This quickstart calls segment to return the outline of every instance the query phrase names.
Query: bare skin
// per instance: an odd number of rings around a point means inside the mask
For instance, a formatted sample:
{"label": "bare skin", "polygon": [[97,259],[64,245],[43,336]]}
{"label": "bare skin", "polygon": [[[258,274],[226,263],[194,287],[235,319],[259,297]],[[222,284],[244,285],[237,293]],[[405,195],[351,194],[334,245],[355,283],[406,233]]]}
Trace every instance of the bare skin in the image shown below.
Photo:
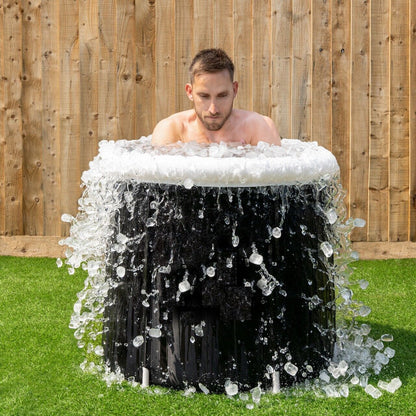
{"label": "bare skin", "polygon": [[270,118],[251,111],[233,109],[233,103],[238,90],[238,84],[235,80],[233,83],[227,70],[214,73],[202,73],[196,75],[192,84],[186,84],[185,89],[188,97],[193,103],[193,109],[174,114],[160,121],[156,126],[152,135],[152,144],[156,146],[163,146],[179,142],[218,143],[223,142],[256,145],[260,141],[280,145],[281,141],[276,127]]}

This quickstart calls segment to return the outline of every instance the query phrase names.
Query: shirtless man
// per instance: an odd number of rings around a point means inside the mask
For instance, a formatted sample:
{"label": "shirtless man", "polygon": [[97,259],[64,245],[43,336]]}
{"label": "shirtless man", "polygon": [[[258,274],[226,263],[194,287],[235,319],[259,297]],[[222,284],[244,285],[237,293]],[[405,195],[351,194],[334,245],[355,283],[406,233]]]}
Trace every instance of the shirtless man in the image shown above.
{"label": "shirtless man", "polygon": [[238,82],[233,80],[234,72],[234,65],[225,52],[220,49],[204,49],[197,54],[190,65],[190,72],[191,82],[186,84],[185,89],[187,96],[193,103],[193,109],[180,112],[160,121],[154,129],[152,136],[152,144],[158,146],[167,145],[178,142],[218,143],[223,142],[256,145],[260,141],[280,145],[281,141],[279,134],[272,120],[268,117],[249,111],[233,109],[233,103],[238,90]]}

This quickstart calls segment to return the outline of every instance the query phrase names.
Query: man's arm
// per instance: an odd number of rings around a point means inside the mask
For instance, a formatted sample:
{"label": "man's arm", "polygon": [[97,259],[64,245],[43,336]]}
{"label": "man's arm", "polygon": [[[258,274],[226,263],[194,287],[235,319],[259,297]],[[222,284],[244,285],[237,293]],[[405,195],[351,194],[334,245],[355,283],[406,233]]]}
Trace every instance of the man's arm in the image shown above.
{"label": "man's arm", "polygon": [[177,123],[174,118],[171,116],[167,118],[160,121],[155,127],[152,134],[152,144],[155,146],[162,146],[171,144],[176,142],[181,139],[178,133]]}

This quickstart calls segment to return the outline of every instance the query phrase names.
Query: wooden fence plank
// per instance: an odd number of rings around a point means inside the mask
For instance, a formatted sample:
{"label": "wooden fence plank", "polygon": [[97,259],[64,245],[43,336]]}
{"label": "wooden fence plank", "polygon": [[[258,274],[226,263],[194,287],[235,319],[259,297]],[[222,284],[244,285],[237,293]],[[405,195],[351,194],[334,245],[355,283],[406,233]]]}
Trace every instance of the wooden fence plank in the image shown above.
{"label": "wooden fence plank", "polygon": [[377,2],[371,2],[371,87],[370,138],[369,183],[368,209],[369,213],[368,220],[368,241],[388,241],[389,199],[389,120],[389,110],[390,101],[389,97],[390,87],[390,60],[389,53],[390,49],[389,0],[381,0]]}
{"label": "wooden fence plank", "polygon": [[292,52],[293,56],[292,60],[293,64],[292,87],[292,137],[307,141],[311,141],[311,43],[311,0],[292,0],[293,8],[292,27],[293,35]]}
{"label": "wooden fence plank", "polygon": [[204,0],[193,0],[193,50],[192,55],[194,55],[200,50],[208,48],[214,47],[213,40],[214,42],[213,33],[213,6],[214,2],[208,2]]}
{"label": "wooden fence plank", "polygon": [[80,144],[82,151],[80,154],[80,165],[81,171],[88,169],[89,162],[97,154],[98,146],[98,74],[99,43],[98,36],[98,3],[94,0],[80,0],[79,6],[83,13],[80,13],[79,30],[80,42],[79,46],[80,52]]}
{"label": "wooden fence plank", "polygon": [[[349,188],[350,136],[350,96],[351,80],[350,67],[351,59],[350,28],[351,20],[349,2],[342,0],[338,0],[332,3],[332,59],[333,73],[332,96],[332,151],[337,159],[341,172],[341,181],[343,186],[347,191]],[[348,204],[348,195],[345,200]]]}
{"label": "wooden fence plank", "polygon": [[43,171],[42,185],[43,189],[44,223],[44,229],[43,233],[46,235],[60,235],[61,231],[60,216],[60,162],[59,156],[60,152],[59,128],[60,88],[59,47],[59,3],[54,0],[44,0],[41,7],[42,17],[41,32],[42,30],[42,107],[43,107],[41,120],[42,124],[42,137]]}
{"label": "wooden fence plank", "polygon": [[391,241],[408,241],[409,205],[409,114],[408,110],[409,98],[409,61],[408,57],[409,39],[409,29],[408,0],[391,0],[391,88],[390,93],[391,97],[390,142],[390,224],[389,237]]}
{"label": "wooden fence plank", "polygon": [[193,18],[194,12],[193,7],[189,7],[189,0],[176,0],[175,3],[175,85],[175,111],[182,111],[191,108],[190,102],[185,92],[185,87],[186,83],[190,82],[188,70],[193,56]]}
{"label": "wooden fence plank", "polygon": [[6,147],[5,136],[5,92],[6,84],[4,64],[4,56],[5,52],[4,47],[4,37],[5,33],[4,28],[4,10],[3,3],[0,3],[0,79],[0,236],[5,235],[5,162],[5,151]]}
{"label": "wooden fence plank", "polygon": [[117,86],[117,123],[118,139],[134,139],[136,136],[136,129],[135,110],[136,102],[135,98],[136,74],[135,45],[135,0],[117,0]]}
{"label": "wooden fence plank", "polygon": [[23,48],[22,98],[22,127],[23,149],[23,211],[24,235],[42,235],[44,218],[43,211],[42,167],[43,163],[42,146],[42,131],[41,127],[42,117],[42,71],[41,52],[42,48],[41,33],[41,16],[40,12],[41,0],[24,0],[22,4],[23,8],[22,42]]}
{"label": "wooden fence plank", "polygon": [[280,134],[283,137],[292,137],[291,110],[291,89],[292,59],[292,31],[290,30],[292,22],[291,2],[287,1],[272,0],[272,65],[271,110],[272,117],[276,124]]}
{"label": "wooden fence plank", "polygon": [[155,114],[157,122],[175,112],[175,57],[174,53],[175,49],[175,41],[174,36],[175,32],[174,21],[174,0],[166,0],[162,7],[156,7],[156,44],[155,44],[157,60],[156,61],[156,78],[155,82],[156,96],[156,109]]}
{"label": "wooden fence plank", "polygon": [[117,14],[116,10],[117,4],[116,0],[99,0],[98,5],[98,11],[99,41],[98,45],[99,63],[99,68],[98,81],[99,85],[98,98],[98,140],[113,140],[117,139],[117,96],[116,78],[117,68],[116,60],[117,48],[117,29],[116,18]]}
{"label": "wooden fence plank", "polygon": [[320,145],[325,147],[330,150],[332,146],[332,133],[331,135],[332,121],[331,86],[332,76],[331,53],[331,14],[330,3],[325,0],[313,1],[312,22],[312,95],[311,99],[312,135],[312,140],[317,141]]}
{"label": "wooden fence plank", "polygon": [[[77,201],[80,194],[80,130],[79,118],[80,104],[80,79],[79,56],[79,25],[78,0],[61,0],[59,11],[60,45],[61,49],[60,88],[60,122],[59,126],[60,142],[61,191],[61,213],[68,213],[75,216],[77,210]],[[62,222],[61,227],[63,236],[68,233],[69,225]]]}
{"label": "wooden fence plank", "polygon": [[234,50],[233,40],[234,42],[233,29],[233,0],[223,0],[214,2],[213,19],[213,43],[214,47],[219,47],[225,50],[228,55],[232,58]]}
{"label": "wooden fence plank", "polygon": [[410,43],[409,47],[410,55],[410,72],[409,70],[410,78],[409,86],[410,94],[410,103],[409,107],[410,119],[409,131],[410,155],[410,216],[409,239],[412,241],[416,241],[416,4],[414,1],[410,3]]}
{"label": "wooden fence plank", "polygon": [[253,78],[252,82],[253,96],[253,110],[262,114],[269,116],[271,115],[270,103],[271,101],[271,91],[270,87],[271,81],[271,62],[270,58],[271,52],[271,12],[269,0],[260,0],[253,3],[253,9],[252,13],[253,17]]}
{"label": "wooden fence plank", "polygon": [[5,142],[4,164],[5,172],[5,227],[4,234],[8,236],[22,234],[24,230],[22,206],[23,204],[23,184],[22,180],[23,160],[22,117],[21,101],[22,95],[22,8],[21,1],[16,1],[8,4],[4,11],[4,41],[4,66],[4,76],[6,80],[5,93],[5,130],[4,134]]}
{"label": "wooden fence plank", "polygon": [[137,61],[136,90],[136,136],[138,138],[144,135],[149,135],[153,130],[155,123],[155,60],[155,4],[151,1],[136,2],[136,28],[137,50],[136,63]]}
{"label": "wooden fence plank", "polygon": [[252,56],[252,0],[235,0],[234,3],[234,62],[236,75],[236,79],[239,84],[239,91],[235,101],[235,107],[247,110],[252,110],[253,106],[253,92],[252,83],[253,77]]}
{"label": "wooden fence plank", "polygon": [[[368,183],[369,127],[370,63],[369,59],[370,47],[370,35],[369,31],[370,23],[370,6],[367,0],[352,2],[351,15],[351,33],[352,37],[351,46],[351,140],[350,181],[350,215],[356,218],[361,218],[368,222]],[[367,241],[367,223],[365,227],[354,229],[350,237],[355,241]]]}

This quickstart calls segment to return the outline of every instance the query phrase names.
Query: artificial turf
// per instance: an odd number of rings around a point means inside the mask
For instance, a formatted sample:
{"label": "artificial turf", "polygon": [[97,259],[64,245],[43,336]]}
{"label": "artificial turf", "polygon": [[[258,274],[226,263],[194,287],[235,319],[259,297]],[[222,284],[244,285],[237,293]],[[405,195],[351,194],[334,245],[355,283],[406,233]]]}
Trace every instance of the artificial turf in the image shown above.
{"label": "artificial turf", "polygon": [[361,320],[371,325],[374,339],[386,333],[394,334],[394,341],[388,345],[396,350],[396,355],[378,377],[372,377],[371,383],[376,385],[378,380],[389,380],[399,376],[404,385],[394,394],[384,392],[380,399],[371,398],[361,387],[351,387],[349,396],[335,399],[317,398],[313,392],[304,392],[298,388],[275,395],[268,394],[251,410],[246,408],[247,402],[222,395],[204,395],[200,393],[187,397],[181,392],[157,388],[145,390],[125,384],[108,387],[98,376],[83,373],[78,365],[83,361],[82,353],[77,347],[73,332],[68,326],[77,292],[82,289],[85,276],[80,270],[70,277],[64,269],[57,269],[54,259],[0,257],[0,415],[228,415],[251,414],[260,415],[409,415],[416,414],[416,259],[396,260],[360,261],[353,264],[356,279],[366,279],[371,283],[365,291],[358,289],[354,297],[372,308],[372,313]]}

